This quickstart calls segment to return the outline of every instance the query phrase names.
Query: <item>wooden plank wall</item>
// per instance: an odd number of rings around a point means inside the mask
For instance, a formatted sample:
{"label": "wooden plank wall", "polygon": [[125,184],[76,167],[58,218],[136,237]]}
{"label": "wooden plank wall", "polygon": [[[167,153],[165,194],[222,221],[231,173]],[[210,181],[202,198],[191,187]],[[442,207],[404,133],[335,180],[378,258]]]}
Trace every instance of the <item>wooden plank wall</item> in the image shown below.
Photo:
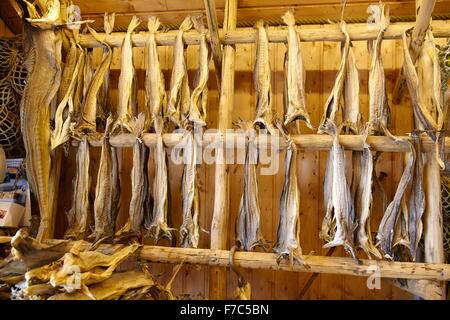
{"label": "wooden plank wall", "polygon": [[[301,193],[301,242],[304,253],[327,254],[318,236],[322,221],[323,183],[327,153],[315,151],[300,151],[298,159],[298,175]],[[322,112],[324,103],[331,90],[340,59],[340,44],[329,42],[302,43],[303,56],[306,69],[307,106],[314,124],[318,125]],[[369,290],[366,285],[366,278],[348,276],[320,275],[305,296],[306,299],[410,299],[410,295],[383,281],[381,290]],[[252,285],[254,299],[295,299],[311,274],[252,270],[244,270],[243,274]],[[235,102],[233,121],[252,118],[255,106],[255,98],[252,80],[252,71],[255,60],[255,44],[237,45],[236,53]],[[271,244],[276,238],[279,204],[283,180],[284,151],[280,155],[280,165],[278,174],[258,177],[262,220],[262,233]],[[209,231],[213,209],[214,181],[214,166],[203,164],[198,166],[201,212],[200,225],[206,232],[201,232],[200,247],[205,248],[209,246]],[[175,281],[174,292],[189,294],[194,298],[208,298],[208,273],[205,267],[184,266]],[[280,115],[283,109],[283,90],[284,84],[283,63],[285,44],[270,44],[270,57],[275,111]],[[71,182],[75,167],[74,158],[75,150],[71,148],[69,157],[63,159],[61,185],[68,187],[60,195],[57,229],[57,236],[62,237],[64,230],[64,211],[70,207],[71,195]],[[399,69],[403,63],[401,41],[384,41],[382,48],[389,98]],[[384,172],[388,175],[382,182],[390,202],[402,172],[401,154],[384,153],[377,166],[377,172]],[[234,245],[234,226],[243,187],[243,167],[239,165],[230,165],[231,188],[230,193],[230,214],[229,245]],[[370,63],[365,42],[356,42],[354,46],[361,83],[360,101],[363,117],[368,118],[368,71]],[[178,228],[181,223],[181,184],[182,166],[169,164],[172,226]],[[123,224],[127,217],[131,191],[130,173],[132,166],[131,150],[124,150],[121,154],[122,200],[118,225]],[[411,131],[413,120],[409,101],[405,92],[402,104],[392,106],[392,131],[396,134],[405,134]],[[218,94],[214,75],[211,70],[209,83],[208,128],[216,128],[217,118]],[[139,81],[139,110],[144,107],[144,48],[134,48],[134,59]],[[159,53],[168,90],[172,63],[172,47],[159,47]],[[115,49],[111,76],[112,86],[112,103],[116,103],[120,60],[120,49]],[[187,58],[191,85],[197,64],[197,47],[188,48]],[[376,230],[382,215],[380,196],[374,193],[374,214],[372,230]],[[100,150],[91,148],[92,162],[91,168],[93,180],[95,179]],[[151,267],[153,273],[168,277],[173,266],[157,265]],[[232,292],[237,282],[235,275],[228,272],[228,297],[232,298]],[[95,49],[94,55],[97,66],[101,55],[99,49]],[[333,255],[346,255],[340,247]],[[302,132],[310,133],[309,129],[302,125]],[[95,180],[92,184],[92,195],[94,194]],[[150,175],[153,182],[152,166],[150,166]],[[351,154],[347,152],[347,158],[351,160]]]}

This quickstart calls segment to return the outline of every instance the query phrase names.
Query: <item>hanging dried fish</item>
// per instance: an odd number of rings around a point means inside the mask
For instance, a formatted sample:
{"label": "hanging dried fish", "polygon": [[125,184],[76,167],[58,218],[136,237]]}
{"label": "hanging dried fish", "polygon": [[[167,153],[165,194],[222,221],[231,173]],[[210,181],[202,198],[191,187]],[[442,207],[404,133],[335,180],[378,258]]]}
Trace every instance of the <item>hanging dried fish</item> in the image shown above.
{"label": "hanging dried fish", "polygon": [[206,108],[208,97],[208,89],[207,84],[209,76],[209,62],[210,56],[208,52],[208,47],[206,39],[206,30],[203,21],[203,16],[193,16],[192,21],[195,29],[200,35],[199,60],[199,66],[194,79],[194,88],[190,100],[190,104],[189,121],[193,123],[195,127],[202,126],[206,126]]}
{"label": "hanging dried fish", "polygon": [[256,142],[255,143],[256,135],[251,122],[246,120],[241,120],[237,125],[244,131],[246,138],[245,153],[244,176],[244,191],[240,202],[240,206],[236,224],[236,239],[238,248],[241,248],[247,251],[251,250],[256,246],[264,246],[264,240],[261,233],[260,226],[260,211],[258,199],[258,189],[256,173],[256,165],[258,161],[258,156]]}
{"label": "hanging dried fish", "polygon": [[134,15],[128,27],[121,49],[121,69],[118,86],[118,102],[117,109],[118,117],[115,124],[113,130],[120,127],[129,130],[129,125],[128,123],[132,115],[133,85],[135,77],[135,72],[133,64],[133,54],[131,36],[135,29],[137,28],[141,21],[137,16]]}
{"label": "hanging dried fish", "polygon": [[306,106],[305,77],[305,70],[302,57],[300,42],[300,38],[295,29],[295,18],[292,10],[288,10],[282,17],[283,22],[288,26],[287,49],[284,60],[285,70],[285,98],[286,102],[285,119],[284,124],[287,125],[292,122],[299,119],[305,121],[308,127],[313,130],[316,129],[311,123],[309,115]]}
{"label": "hanging dried fish", "polygon": [[90,237],[95,239],[96,243],[113,236],[115,225],[115,220],[113,216],[112,199],[113,201],[113,191],[114,186],[112,186],[113,170],[112,150],[109,142],[111,129],[113,120],[111,116],[107,120],[104,135],[102,139],[102,148],[99,168],[97,178],[97,183],[95,192],[94,211],[94,220],[95,224],[93,233]]}
{"label": "hanging dried fish", "polygon": [[422,235],[423,228],[422,219],[425,209],[426,204],[425,201],[425,195],[423,187],[423,163],[421,145],[420,137],[416,134],[413,134],[414,143],[417,154],[417,156],[414,167],[414,176],[408,204],[409,204],[409,233],[410,251],[413,261],[415,260],[417,248]]}
{"label": "hanging dried fish", "polygon": [[190,93],[185,55],[186,46],[183,39],[183,33],[192,28],[192,19],[188,15],[184,20],[180,26],[175,41],[173,52],[173,66],[170,84],[170,89],[168,99],[166,114],[167,118],[179,127],[183,127],[183,123],[184,121],[183,116],[187,116],[189,112],[190,98]]}
{"label": "hanging dried fish", "polygon": [[267,129],[269,133],[274,134],[274,129],[272,123],[272,103],[271,74],[269,56],[269,45],[267,31],[262,20],[258,20],[253,27],[257,29],[256,48],[256,58],[253,75],[254,86],[256,93],[257,103],[254,118],[254,124],[258,125],[263,128]]}
{"label": "hanging dried fish", "polygon": [[144,220],[144,213],[150,211],[148,197],[148,150],[142,140],[142,136],[145,131],[146,118],[144,113],[140,113],[138,116],[130,121],[130,126],[131,132],[136,138],[133,148],[133,166],[131,174],[132,192],[129,210],[129,219],[125,226],[117,233],[117,236],[123,236],[129,233],[136,236],[141,236],[141,230]]}
{"label": "hanging dried fish", "polygon": [[[324,245],[325,248],[336,246],[343,245],[345,249],[353,258],[357,259],[354,241],[354,232],[356,228],[353,202],[345,174],[345,157],[343,148],[339,145],[339,136],[338,129],[333,121],[327,120],[320,129],[325,132],[333,136],[333,145],[329,153],[331,160],[327,161],[327,178],[325,182],[324,190],[328,190],[323,199],[327,199],[328,203],[325,203],[326,213],[325,218],[331,221],[335,221],[335,230],[328,234],[332,235],[332,240]],[[330,169],[333,173],[328,173]],[[333,225],[329,222],[328,226]],[[324,237],[326,241],[328,237]]]}
{"label": "hanging dried fish", "polygon": [[97,69],[93,75],[88,88],[83,104],[81,118],[81,122],[76,129],[77,131],[82,132],[95,132],[96,130],[97,107],[98,103],[97,99],[99,91],[102,85],[105,78],[104,76],[107,70],[109,70],[112,58],[112,51],[109,45],[101,39],[99,35],[95,31],[95,30],[89,27],[90,32],[96,40],[106,47],[108,53],[102,61],[100,65]]}
{"label": "hanging dried fish", "polygon": [[342,51],[342,55],[340,64],[332,91],[329,96],[324,106],[324,113],[323,113],[318,132],[319,133],[325,132],[321,128],[325,126],[327,119],[337,123],[338,121],[337,117],[340,107],[340,102],[344,85],[344,82],[346,78],[347,62],[350,45],[350,38],[348,33],[346,29],[346,25],[344,21],[341,21],[339,24],[340,29],[344,34],[346,39]]}
{"label": "hanging dried fish", "polygon": [[279,258],[288,258],[292,266],[295,260],[301,263],[305,263],[302,257],[302,250],[300,244],[300,194],[298,189],[297,176],[297,147],[282,127],[282,121],[278,120],[277,126],[280,131],[287,141],[288,146],[285,158],[285,176],[280,203],[280,217],[277,235],[277,242],[274,250],[279,256]]}
{"label": "hanging dried fish", "polygon": [[369,135],[381,134],[385,134],[389,135],[388,131],[391,116],[386,93],[386,87],[384,70],[381,55],[381,47],[384,34],[389,24],[389,8],[380,3],[381,20],[381,24],[379,32],[375,41],[369,41],[369,51],[371,54],[371,64],[369,74],[369,82],[368,86],[369,94],[369,120],[370,126]]}
{"label": "hanging dried fish", "polygon": [[356,238],[356,243],[357,247],[362,248],[370,259],[372,255],[378,258],[381,258],[381,254],[375,246],[373,242],[372,237],[370,218],[372,207],[372,181],[374,169],[374,161],[370,147],[366,142],[368,130],[362,137],[363,141],[363,148],[362,156],[359,157],[360,163],[360,177],[355,195],[355,208],[357,225]]}
{"label": "hanging dried fish", "polygon": [[89,170],[90,159],[89,156],[89,143],[86,135],[84,135],[79,139],[79,143],[77,151],[76,164],[76,174],[73,180],[73,187],[72,208],[67,212],[68,226],[65,234],[65,238],[76,239],[84,239],[89,227],[91,216],[89,198],[89,193],[91,181]]}
{"label": "hanging dried fish", "polygon": [[[74,111],[74,105],[73,98],[77,82],[78,76],[82,69],[84,60],[84,52],[75,45],[75,53],[71,51],[67,57],[67,62],[64,71],[69,70],[70,75],[63,73],[63,75],[68,76],[70,80],[67,88],[65,89],[60,88],[60,94],[63,90],[65,92],[60,101],[54,116],[55,121],[54,130],[52,130],[50,139],[51,141],[51,148],[52,150],[69,140],[69,135],[72,125],[72,114]],[[73,59],[76,59],[74,67],[72,69]],[[63,120],[65,112],[67,117]],[[79,51],[78,55],[75,54]]]}
{"label": "hanging dried fish", "polygon": [[147,66],[145,83],[146,101],[146,105],[152,122],[158,115],[162,115],[163,109],[167,102],[167,97],[166,97],[164,76],[161,69],[158,54],[156,43],[156,33],[160,26],[159,17],[151,16],[148,21],[149,36],[146,45],[148,51],[147,60]]}
{"label": "hanging dried fish", "polygon": [[52,29],[42,30],[25,25],[25,35],[32,40],[33,45],[27,53],[25,64],[28,72],[27,85],[24,91],[21,103],[21,127],[26,151],[27,175],[33,191],[36,195],[38,201],[41,218],[38,235],[38,240],[42,240],[52,236],[54,225],[54,218],[50,208],[49,199],[50,181],[50,104],[57,93],[59,87],[61,75],[61,37]]}
{"label": "hanging dried fish", "polygon": [[153,118],[156,136],[156,142],[154,151],[155,167],[155,173],[153,187],[154,202],[152,220],[150,226],[146,226],[157,242],[160,238],[166,238],[167,240],[172,241],[171,229],[167,226],[168,200],[168,182],[167,163],[167,159],[162,136],[163,128],[163,121],[162,116],[158,115],[154,119]]}
{"label": "hanging dried fish", "polygon": [[[99,92],[98,99],[99,102],[97,106],[97,116],[104,122],[108,114],[114,114],[115,112],[114,108],[111,106],[109,89],[110,91],[110,64],[109,67],[105,70],[102,88]],[[109,35],[113,32],[115,20],[115,13],[109,13],[105,12],[104,17],[104,28],[105,34],[104,41],[105,43]],[[105,46],[103,50],[103,54],[102,61],[104,61],[109,57],[107,56],[112,56],[112,50],[109,46]]]}
{"label": "hanging dried fish", "polygon": [[413,145],[407,140],[410,148],[410,155],[396,191],[393,201],[390,203],[384,214],[379,226],[377,235],[376,237],[378,242],[377,244],[385,257],[389,259],[393,259],[393,245],[394,233],[398,220],[401,207],[401,202],[404,195],[405,191],[413,176],[413,169],[416,159],[416,152]]}
{"label": "hanging dried fish", "polygon": [[238,287],[233,291],[234,299],[239,300],[251,300],[251,285],[243,276],[237,267],[234,263],[234,254],[237,248],[238,247],[234,246],[230,249],[229,259],[229,263],[232,270],[236,275],[238,279]]}
{"label": "hanging dried fish", "polygon": [[343,125],[346,130],[351,132],[354,134],[360,134],[360,123],[361,117],[359,103],[359,76],[354,53],[353,49],[351,45],[348,52],[347,67],[344,85],[344,101],[345,101],[343,113]]}
{"label": "hanging dried fish", "polygon": [[409,50],[410,34],[411,30],[406,30],[403,34],[403,43],[404,65],[405,77],[411,98],[415,118],[418,130],[425,130],[431,139],[436,142],[436,151],[438,163],[443,170],[445,166],[439,147],[440,138],[442,137],[442,131],[444,124],[444,114],[442,104],[441,75],[438,55],[431,30],[428,30],[417,62],[417,71],[412,61]]}

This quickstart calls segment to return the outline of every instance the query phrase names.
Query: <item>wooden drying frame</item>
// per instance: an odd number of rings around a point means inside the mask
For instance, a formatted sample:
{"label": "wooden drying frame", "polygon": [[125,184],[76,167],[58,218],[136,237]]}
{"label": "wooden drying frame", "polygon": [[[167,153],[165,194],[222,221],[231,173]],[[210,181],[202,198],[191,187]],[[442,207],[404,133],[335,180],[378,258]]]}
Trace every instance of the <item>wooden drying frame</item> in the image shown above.
{"label": "wooden drying frame", "polygon": [[[428,205],[424,216],[425,263],[418,263],[365,260],[360,264],[350,258],[314,256],[305,256],[311,269],[306,269],[301,265],[277,264],[275,253],[236,252],[235,262],[239,267],[257,269],[286,270],[301,272],[329,273],[368,276],[367,266],[374,265],[380,267],[381,277],[408,279],[408,287],[401,287],[426,299],[445,299],[444,280],[450,280],[450,264],[444,264],[442,225],[440,206],[440,171],[436,160],[434,145],[429,138],[423,137],[422,141],[427,160],[424,167],[424,178],[426,201],[432,205]],[[209,299],[225,299],[227,291],[226,284],[226,271],[229,255],[227,240],[227,233],[229,221],[228,203],[229,197],[229,184],[227,164],[216,164],[215,169],[215,190],[214,209],[211,227],[211,249],[172,248],[155,246],[143,246],[139,253],[140,257],[153,262],[174,263],[185,262],[210,266]],[[214,44],[217,64],[219,59],[217,55],[220,47],[217,43],[218,38],[223,46],[218,119],[218,134],[205,133],[204,143],[219,142],[228,139],[243,139],[241,134],[224,134],[231,126],[231,112],[233,108],[234,86],[235,44],[255,42],[256,31],[251,28],[236,28],[237,0],[226,0],[224,30],[218,30],[213,16],[214,0],[205,0],[209,27],[208,40]],[[302,41],[341,41],[346,40],[336,25],[328,25],[320,28],[310,29],[296,28]],[[301,150],[326,150],[331,147],[332,139],[328,135],[296,135],[292,138]],[[396,152],[407,152],[409,148],[406,142],[395,142],[387,137],[371,137],[367,139],[373,150]],[[399,39],[405,29],[423,27],[423,22],[430,19],[422,14],[415,23],[392,23],[385,32],[384,39]],[[348,32],[352,41],[370,40],[377,38],[378,30],[365,25],[348,24]],[[361,136],[340,136],[341,144],[347,149],[362,150]],[[269,42],[286,42],[286,27],[270,27],[268,32]],[[450,37],[450,26],[442,21],[433,21],[431,25],[435,37]],[[126,134],[111,137],[111,145],[118,147],[129,147],[133,145],[135,137]],[[176,30],[165,33],[157,33],[156,40],[158,45],[167,46],[174,45]],[[105,37],[103,33],[104,41],[113,47],[120,47],[125,33],[114,33]],[[102,46],[90,35],[80,35],[80,46],[93,48]],[[181,141],[181,134],[164,134],[164,141],[167,147],[172,147]],[[196,45],[199,41],[199,35],[194,30],[184,33],[184,40],[189,45]],[[147,32],[141,32],[132,36],[133,46],[144,46],[147,38]],[[143,141],[148,146],[152,146],[155,140],[155,134],[144,134]],[[223,159],[226,151],[223,146],[216,149],[216,156]],[[121,246],[100,245],[99,250],[110,251]],[[446,152],[450,152],[450,139],[445,140]],[[99,146],[99,140],[90,140],[91,146]],[[285,141],[279,141],[280,148],[285,147]],[[62,240],[49,240],[48,243],[56,243]],[[68,249],[72,242],[68,242]]]}

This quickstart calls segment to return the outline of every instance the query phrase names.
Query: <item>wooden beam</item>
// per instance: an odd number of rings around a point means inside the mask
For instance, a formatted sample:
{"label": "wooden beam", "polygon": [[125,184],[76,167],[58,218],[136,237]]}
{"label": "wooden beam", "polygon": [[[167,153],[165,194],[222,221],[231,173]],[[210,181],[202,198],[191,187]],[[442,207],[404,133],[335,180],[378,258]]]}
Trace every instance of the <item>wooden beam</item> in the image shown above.
{"label": "wooden beam", "polygon": [[419,297],[423,299],[432,300],[441,300],[445,297],[442,296],[442,291],[440,287],[436,285],[436,281],[428,280],[410,280],[404,279],[405,284],[401,283],[399,280],[395,279],[391,280],[392,279],[384,279],[391,284],[414,295]]}
{"label": "wooden beam", "polygon": [[[344,41],[345,39],[341,31],[334,25],[327,25],[322,28],[310,28],[306,29],[301,26],[297,26],[296,29],[302,41]],[[222,44],[227,45],[243,43],[254,43],[256,38],[257,33],[255,29],[251,28],[239,28],[226,31],[222,28],[218,33]],[[348,24],[347,29],[352,41],[363,41],[376,39],[379,31],[370,28],[365,24]],[[404,30],[414,27],[414,23],[392,23],[385,32],[384,39],[400,39]],[[269,27],[268,32],[269,42],[286,43],[287,30],[283,27]],[[159,46],[173,46],[177,31],[170,31],[164,33],[160,32],[156,34],[156,41]],[[441,21],[432,21],[433,34],[436,38],[443,37],[450,37],[450,30],[445,22]],[[80,45],[89,48],[100,47],[103,45],[95,40],[91,34],[80,35]],[[119,33],[115,32],[108,36],[106,42],[112,47],[121,47],[125,33]],[[140,32],[132,35],[132,39],[133,45],[137,47],[144,46],[148,37],[148,32]],[[184,33],[183,37],[185,42],[189,45],[198,45],[199,41],[199,34],[195,31],[189,31]],[[212,38],[208,32],[207,37],[210,42]],[[99,33],[99,35],[104,37],[104,33]]]}
{"label": "wooden beam", "polygon": [[[214,208],[211,226],[211,238],[210,249],[227,249],[227,244],[229,220],[229,180],[228,167],[225,160],[225,148],[217,148],[216,155],[218,159],[215,169],[215,187]],[[219,101],[218,122],[218,129],[221,134],[225,134],[227,129],[231,128],[232,124],[232,120],[231,115],[233,111],[234,97],[235,61],[235,47],[227,44],[224,48],[221,88]],[[209,299],[221,300],[227,298],[227,273],[225,269],[221,268],[210,268],[209,291]],[[235,30],[236,26],[237,4],[237,0],[227,0],[225,10],[226,12],[224,21],[225,31],[228,32]]]}
{"label": "wooden beam", "polygon": [[[200,140],[203,146],[210,146],[219,149],[223,146],[226,148],[236,148],[241,149],[245,147],[245,135],[241,133],[225,133],[223,127],[219,133],[205,133]],[[331,148],[333,142],[332,137],[328,135],[307,134],[301,135],[292,135],[291,138],[300,150],[327,150]],[[402,141],[396,142],[385,136],[367,136],[367,142],[373,151],[394,152],[410,152],[409,145],[405,140],[410,138],[406,136],[398,136]],[[279,136],[276,138],[269,135],[261,134],[256,137],[256,142],[259,147],[263,149],[286,149],[287,145],[285,139]],[[347,150],[363,151],[362,137],[358,135],[341,135],[339,138],[340,144]],[[121,134],[110,137],[110,144],[115,147],[132,147],[135,142],[135,137],[131,134]],[[183,137],[183,133],[168,133],[163,135],[163,140],[166,147],[171,148],[182,145]],[[146,146],[152,147],[156,144],[157,138],[156,134],[148,133],[143,135],[142,140]],[[435,147],[434,143],[428,136],[423,136],[421,139],[423,151],[432,151]],[[90,145],[94,147],[101,147],[101,142],[100,137],[96,138],[89,138]],[[445,139],[445,152],[450,154],[450,136]],[[227,121],[231,121],[230,115],[222,115]],[[74,139],[71,144],[76,147],[79,143]],[[219,109],[219,115],[226,112]]]}
{"label": "wooden beam", "polygon": [[[411,42],[409,48],[411,57],[413,64],[416,61],[423,43],[425,35],[427,30],[430,25],[431,20],[431,16],[435,5],[436,0],[416,0],[416,21],[413,30],[411,38]],[[404,76],[404,71],[403,66],[397,78],[396,83],[394,87],[393,98],[393,102],[396,104],[400,103],[403,89],[404,89],[406,84]]]}
{"label": "wooden beam", "polygon": [[215,1],[213,0],[204,0],[207,18],[209,33],[212,52],[214,62],[215,70],[218,86],[218,90],[220,91],[221,80],[222,70],[222,51],[221,44],[218,32],[219,29],[217,19]]}
{"label": "wooden beam", "polygon": [[[258,252],[243,252],[239,251],[234,253],[234,264],[238,267],[242,268],[268,270],[279,270],[297,272],[337,274],[368,277],[373,274],[373,266],[377,266],[382,278],[423,279],[427,280],[446,281],[450,280],[450,264],[443,264],[385,261],[381,260],[364,260],[357,261],[351,258],[341,257],[331,257],[308,255],[303,256],[307,266],[297,263],[290,265],[289,261],[277,262],[277,254]],[[156,246],[143,245],[136,253],[141,259],[157,263],[179,264],[181,260],[188,264],[206,265],[220,267],[229,267],[229,257],[230,251],[226,250],[200,249]],[[92,247],[92,243],[75,241],[59,240],[47,240],[42,243],[52,245],[66,243],[53,249],[63,252],[69,252],[74,245],[80,250],[88,250]],[[100,244],[96,250],[105,254],[110,254],[116,252],[125,246],[121,244]],[[0,244],[5,242],[12,237],[0,237]]]}

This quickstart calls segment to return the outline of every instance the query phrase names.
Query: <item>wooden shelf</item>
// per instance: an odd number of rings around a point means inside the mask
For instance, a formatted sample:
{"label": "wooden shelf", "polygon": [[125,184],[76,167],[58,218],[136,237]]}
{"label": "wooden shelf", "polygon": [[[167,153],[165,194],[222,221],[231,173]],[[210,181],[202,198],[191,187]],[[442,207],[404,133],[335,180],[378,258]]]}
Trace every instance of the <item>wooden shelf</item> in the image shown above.
{"label": "wooden shelf", "polygon": [[[229,133],[225,134],[219,133],[204,133],[202,143],[203,146],[212,146],[223,147],[225,142],[225,147],[234,148],[245,148],[245,134],[241,133]],[[396,152],[409,152],[410,150],[406,139],[412,140],[412,138],[405,136],[397,136],[404,141],[395,141],[388,137],[384,136],[367,136],[367,142],[373,151]],[[299,149],[306,150],[327,150],[331,148],[333,142],[333,138],[326,134],[305,134],[301,135],[292,135],[291,137]],[[362,136],[356,135],[340,135],[340,143],[346,150],[363,150]],[[276,146],[272,144],[270,135],[262,134],[256,137],[256,142],[261,148],[274,149],[274,148],[285,149],[287,144],[284,138],[279,135]],[[110,144],[115,147],[133,147],[136,138],[131,134],[121,134],[110,137]],[[183,133],[168,133],[163,135],[163,140],[166,147],[172,148],[182,143],[183,137]],[[422,144],[422,150],[426,152],[434,150],[435,146],[434,142],[426,135],[421,138]],[[145,145],[152,148],[156,144],[157,134],[148,133],[143,135],[142,139]],[[101,134],[96,138],[89,138],[90,145],[94,147],[101,147]],[[445,152],[450,152],[450,138],[445,138]],[[72,139],[72,145],[77,146],[79,141]]]}
{"label": "wooden shelf", "polygon": [[[312,28],[306,29],[299,26],[296,28],[302,41],[345,41],[345,37],[339,29],[337,25],[325,25],[320,28]],[[223,44],[254,43],[258,32],[252,28],[239,28],[233,31],[224,32],[223,29],[219,30],[219,38]],[[352,41],[363,41],[376,39],[379,29],[370,27],[366,24],[348,24],[348,32]],[[410,23],[392,23],[385,32],[384,39],[400,39],[404,30],[414,27],[414,22]],[[269,27],[268,36],[270,42],[286,42],[287,31],[287,27]],[[450,37],[450,29],[448,24],[440,20],[431,22],[434,37]],[[156,34],[156,40],[158,45],[163,46],[171,46],[174,44],[177,30],[164,33],[160,32]],[[105,33],[99,33],[111,47],[121,47],[125,33],[113,33],[105,37]],[[80,35],[80,45],[89,48],[102,46],[91,34],[85,35]],[[148,32],[140,32],[132,35],[132,41],[134,46],[139,47],[145,46],[148,36]],[[195,31],[189,31],[184,33],[184,41],[189,45],[199,45],[199,34]],[[208,34],[208,40],[210,39]]]}

